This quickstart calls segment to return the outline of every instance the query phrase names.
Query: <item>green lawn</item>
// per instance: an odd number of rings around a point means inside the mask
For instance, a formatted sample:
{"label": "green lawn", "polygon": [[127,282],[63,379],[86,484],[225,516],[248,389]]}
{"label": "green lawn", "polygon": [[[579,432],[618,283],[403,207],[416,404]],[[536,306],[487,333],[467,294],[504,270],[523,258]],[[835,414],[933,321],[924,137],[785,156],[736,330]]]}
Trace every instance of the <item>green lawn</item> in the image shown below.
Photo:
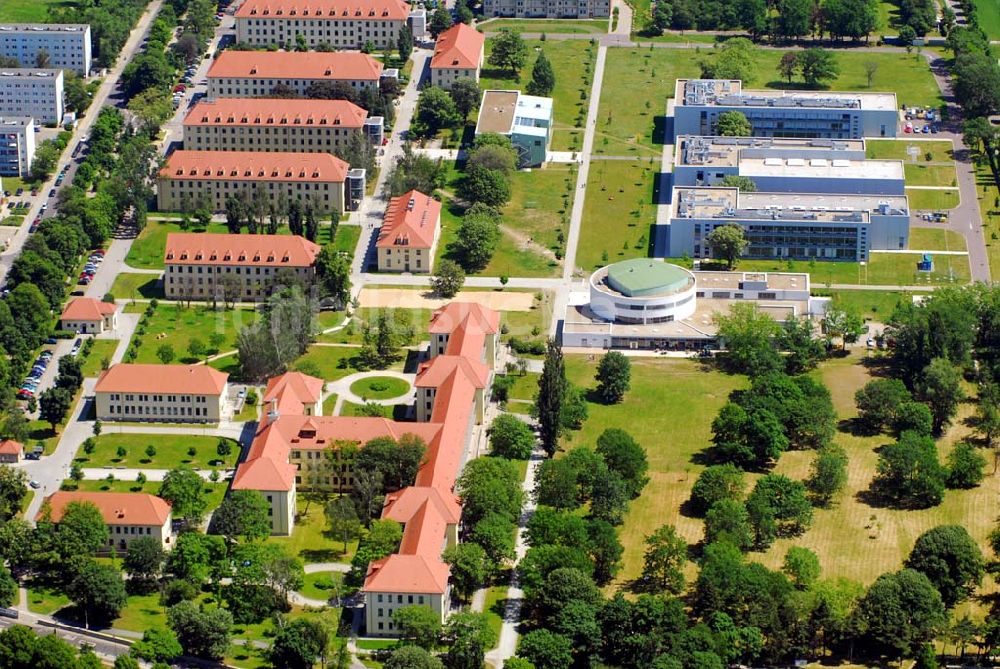
{"label": "green lawn", "polygon": [[538,382],[540,374],[533,372],[529,372],[523,375],[514,373],[512,375],[515,381],[509,392],[509,399],[516,400],[533,401],[538,390]]}
{"label": "green lawn", "polygon": [[258,312],[252,307],[213,310],[209,307],[201,305],[185,307],[179,303],[160,303],[145,326],[145,333],[140,335],[137,330],[134,340],[141,341],[136,363],[161,363],[157,352],[161,346],[170,345],[175,353],[174,363],[195,364],[204,358],[192,356],[187,350],[192,339],[199,339],[205,347],[209,349],[211,334],[220,333],[223,339],[216,352],[223,352],[235,349],[235,339],[240,329],[255,322]]}
{"label": "green lawn", "polygon": [[648,255],[651,227],[655,219],[656,207],[653,203],[653,189],[660,162],[652,164],[646,161],[616,161],[596,160],[591,163],[576,260],[576,265],[586,273],[607,263],[634,257],[644,257]]}
{"label": "green lawn", "polygon": [[29,581],[27,585],[28,595],[28,609],[32,612],[45,615],[50,615],[69,605],[70,603],[69,598],[58,589],[54,587],[39,581]]}
{"label": "green lawn", "polygon": [[21,215],[10,215],[0,220],[0,226],[16,227],[22,225],[25,219],[25,217]]}
{"label": "green lawn", "polygon": [[349,540],[346,553],[343,542],[328,531],[324,510],[324,503],[333,496],[299,491],[296,496],[297,514],[292,535],[287,537],[271,536],[266,541],[284,546],[290,554],[301,559],[304,563],[321,562],[349,562],[357,548],[357,539]]}
{"label": "green lawn", "polygon": [[1000,189],[994,181],[987,164],[976,164],[977,197],[984,226],[983,230],[987,249],[987,253],[991,270],[991,276],[1000,277]]}
{"label": "green lawn", "polygon": [[507,598],[508,584],[491,586],[487,591],[484,606],[484,611],[487,622],[498,638],[502,625],[504,609],[506,606]]}
{"label": "green lawn", "polygon": [[[85,480],[75,484],[77,490],[91,492],[142,492],[157,495],[162,483],[156,481],[148,481],[140,486],[136,481],[116,480],[110,483],[103,480]],[[206,481],[202,489],[207,503],[207,509],[213,510],[221,504],[225,495],[228,484],[221,481],[217,483]]]}
{"label": "green lawn", "polygon": [[[624,547],[622,580],[634,578],[641,571],[644,537],[664,523],[675,523],[681,535],[692,542],[701,535],[700,522],[679,515],[679,509],[702,466],[692,464],[692,457],[709,444],[711,423],[732,390],[746,385],[745,378],[704,370],[700,364],[690,360],[632,358],[631,388],[620,405],[609,406],[588,402],[589,418],[581,430],[564,433],[563,446],[592,445],[604,430],[612,427],[627,430],[647,451],[650,481],[640,498],[632,501],[624,523],[619,530],[619,537]],[[566,372],[569,380],[583,388],[593,388],[597,362],[592,356],[566,355]]]}
{"label": "green lawn", "polygon": [[[58,443],[65,422],[59,426],[59,433],[53,432],[49,423],[38,420],[30,420],[28,424],[29,434],[29,441],[24,445],[32,449],[40,441],[44,446],[44,455],[50,455],[54,451]],[[73,416],[73,410],[76,406],[75,397],[71,410],[66,416],[69,417]]]}
{"label": "green lawn", "polygon": [[[88,456],[81,447],[75,461],[86,467],[124,466],[131,468],[143,467],[169,469],[183,464],[197,469],[230,468],[234,466],[240,451],[239,445],[233,440],[225,440],[230,444],[231,452],[229,456],[220,456],[217,452],[219,438],[212,436],[160,434],[103,434],[96,438],[97,444],[95,451]],[[157,452],[150,458],[146,453],[147,446],[153,446]],[[120,459],[116,452],[119,447],[126,448],[126,455]],[[196,455],[192,456],[188,453],[190,448],[196,448]]]}
{"label": "green lawn", "polygon": [[324,398],[322,409],[322,415],[330,416],[335,414],[334,410],[339,396],[335,393],[330,393]]}
{"label": "green lawn", "polygon": [[162,299],[164,295],[162,288],[159,284],[159,277],[150,274],[130,273],[125,272],[117,275],[111,289],[111,294],[120,299],[150,299],[157,298]]}
{"label": "green lawn", "polygon": [[102,361],[106,358],[109,362],[119,344],[119,340],[109,339],[94,339],[90,353],[84,360],[82,366],[82,370],[85,377],[96,377],[102,372]]}
{"label": "green lawn", "polygon": [[[929,274],[916,272],[916,263],[920,258],[919,254],[897,253],[872,253],[870,262],[862,267],[859,263],[841,262],[817,262],[766,260],[741,260],[737,268],[744,271],[797,272],[810,272],[813,287],[820,288],[833,284],[908,285],[962,283],[968,282],[970,275],[967,256],[934,256],[935,271]],[[950,280],[953,274],[955,281]]]}
{"label": "green lawn", "polygon": [[356,225],[343,225],[338,225],[334,241],[337,250],[351,254],[353,256],[359,239],[361,235],[361,227]]}
{"label": "green lawn", "polygon": [[0,4],[0,23],[48,23],[48,7],[53,6],[70,6],[76,3],[66,0],[3,0]]}
{"label": "green lawn", "polygon": [[[518,80],[510,72],[497,70],[486,65],[481,72],[480,86],[481,90],[494,89],[523,89],[530,79],[530,74],[539,50],[543,49],[552,66],[556,82],[552,95],[554,102],[554,128],[557,132],[552,145],[552,150],[576,150],[582,147],[582,136],[560,132],[573,128],[582,128],[586,118],[588,100],[593,79],[593,64],[596,59],[597,47],[584,40],[554,40],[548,41],[526,40],[530,54]],[[487,59],[491,53],[493,40],[488,38],[485,46]]]}
{"label": "green lawn", "polygon": [[976,15],[980,26],[991,40],[1000,40],[1000,0],[974,0],[977,10]]}
{"label": "green lawn", "polygon": [[[525,248],[518,244],[510,234],[502,234],[489,264],[475,275],[487,276],[550,277],[559,273],[559,264],[554,260],[537,253],[533,247]],[[463,210],[455,204],[446,201],[442,207],[441,224],[441,235],[436,255],[435,264],[448,255],[449,246],[456,238]]]}
{"label": "green lawn", "polygon": [[908,248],[919,250],[967,251],[965,239],[961,234],[950,230],[931,228],[910,228]]}
{"label": "green lawn", "polygon": [[129,595],[126,606],[121,611],[119,616],[113,623],[114,627],[138,632],[142,632],[153,627],[167,627],[165,608],[161,605],[159,591],[148,594],[140,595]]}
{"label": "green lawn", "polygon": [[932,164],[908,164],[904,164],[905,182],[907,186],[928,186],[957,187],[957,175],[953,163],[948,165]]}
{"label": "green lawn", "polygon": [[[162,269],[164,265],[164,257],[167,234],[171,232],[181,232],[180,224],[163,221],[150,220],[134,241],[126,258],[126,264],[137,269]],[[197,228],[190,228],[189,232],[201,232],[224,233],[228,232],[224,223],[211,223],[207,229]]]}
{"label": "green lawn", "polygon": [[575,164],[548,164],[542,169],[515,172],[512,181],[512,198],[504,211],[503,224],[530,238],[535,243],[545,247],[554,252],[561,251],[564,245],[560,240],[567,232],[570,214],[573,204],[576,175]]}
{"label": "green lawn", "polygon": [[478,29],[482,32],[497,32],[504,28],[524,33],[560,33],[583,34],[602,34],[607,33],[608,19],[560,19],[556,20],[536,19],[495,19],[487,22],[478,24]]}
{"label": "green lawn", "polygon": [[407,394],[410,389],[410,384],[403,379],[387,376],[377,376],[364,378],[354,382],[350,387],[350,391],[361,398],[368,400],[380,400],[398,397]]}
{"label": "green lawn", "polygon": [[304,584],[298,592],[308,598],[320,600],[328,600],[337,594],[337,588],[338,584],[342,584],[343,578],[343,574],[338,572],[320,572],[305,575]]}
{"label": "green lawn", "polygon": [[[610,49],[607,57],[597,129],[595,152],[613,155],[648,155],[661,139],[654,136],[654,119],[664,116],[666,99],[673,96],[675,79],[695,77],[700,75],[699,56],[686,49],[635,49]],[[867,61],[874,61],[879,65],[870,90],[896,92],[899,104],[937,106],[941,103],[939,92],[925,60],[921,56],[891,53],[867,53],[842,51],[836,54],[841,74],[828,86],[828,90],[868,90],[864,68]],[[790,84],[779,78],[776,67],[784,51],[760,49],[754,52],[754,61],[757,66],[757,77],[748,88],[792,89],[804,87],[802,80],[795,80]]]}
{"label": "green lawn", "polygon": [[356,347],[314,346],[309,347],[306,352],[291,364],[292,369],[319,376],[326,381],[331,381],[339,379],[359,371],[358,367],[352,361],[360,354],[360,349]]}
{"label": "green lawn", "polygon": [[925,141],[910,141],[906,136],[897,140],[888,139],[884,140],[876,140],[872,139],[866,140],[866,154],[869,159],[892,159],[905,160],[910,165],[910,157],[907,151],[908,147],[915,146],[919,149],[918,162],[927,162],[926,153],[931,152],[931,162],[945,162],[953,160],[952,143],[943,140]]}
{"label": "green lawn", "polygon": [[889,318],[897,304],[910,301],[912,294],[900,292],[860,290],[825,291],[821,290],[813,293],[820,295],[831,295],[835,304],[846,310],[858,313],[864,318],[882,322]]}
{"label": "green lawn", "polygon": [[957,207],[960,200],[958,188],[946,190],[934,190],[916,189],[908,188],[906,192],[911,210],[942,210],[951,209]]}

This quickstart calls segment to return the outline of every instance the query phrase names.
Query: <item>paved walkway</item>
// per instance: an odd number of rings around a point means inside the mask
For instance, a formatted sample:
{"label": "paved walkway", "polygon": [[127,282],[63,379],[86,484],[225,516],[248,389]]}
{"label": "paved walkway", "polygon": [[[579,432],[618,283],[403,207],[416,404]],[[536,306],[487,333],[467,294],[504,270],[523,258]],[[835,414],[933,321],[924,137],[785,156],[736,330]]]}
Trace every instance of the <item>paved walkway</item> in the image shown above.
{"label": "paved walkway", "polygon": [[[373,371],[355,373],[338,380],[327,382],[326,392],[338,395],[332,415],[340,415],[343,405],[345,401],[357,404],[373,403],[382,406],[406,405],[415,403],[415,390],[413,386],[416,375],[390,370],[371,370]],[[366,378],[383,377],[386,376],[406,381],[410,386],[406,393],[392,398],[384,399],[365,399],[351,391],[350,387],[353,383]]]}
{"label": "paved walkway", "polygon": [[518,637],[517,627],[524,595],[520,585],[520,573],[516,566],[527,552],[526,527],[536,508],[533,492],[538,469],[545,456],[540,446],[536,446],[532,454],[522,486],[525,495],[525,499],[518,525],[515,546],[515,568],[512,573],[511,581],[506,596],[506,606],[497,647],[486,653],[486,660],[497,667],[502,667],[504,662],[515,654]]}
{"label": "paved walkway", "polygon": [[[103,467],[94,467],[82,468],[83,480],[105,480],[110,473],[119,481],[135,481],[140,473],[144,474],[147,481],[159,482],[163,480],[169,469],[155,468],[131,468],[107,466]],[[195,470],[205,481],[210,481],[213,472],[217,474],[220,482],[230,478],[235,470],[231,469],[208,470],[201,469]]]}

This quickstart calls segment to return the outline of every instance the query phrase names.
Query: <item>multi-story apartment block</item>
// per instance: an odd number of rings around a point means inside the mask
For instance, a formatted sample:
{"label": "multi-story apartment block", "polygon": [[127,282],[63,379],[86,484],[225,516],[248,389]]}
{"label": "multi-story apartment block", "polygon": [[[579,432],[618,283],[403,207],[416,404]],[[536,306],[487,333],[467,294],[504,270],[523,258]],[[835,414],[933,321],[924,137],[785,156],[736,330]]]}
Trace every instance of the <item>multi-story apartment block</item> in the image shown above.
{"label": "multi-story apartment block", "polygon": [[675,142],[674,162],[672,170],[674,186],[719,186],[726,177],[741,176],[753,181],[758,191],[768,192],[827,193],[886,195],[905,195],[903,162],[898,160],[866,160],[864,140],[784,139],[765,138],[680,136]]}
{"label": "multi-story apartment block", "polygon": [[376,243],[378,270],[385,272],[406,272],[431,273],[440,234],[440,223],[441,203],[422,193],[413,190],[389,201]]}
{"label": "multi-story apartment block", "polygon": [[[460,469],[467,457],[472,426],[480,420],[478,390],[489,388],[496,359],[499,314],[477,304],[452,303],[435,313],[431,321],[433,358],[417,378],[420,388],[434,385],[429,416],[417,423],[400,423],[382,418],[306,415],[309,409],[315,410],[321,379],[280,377],[269,384],[266,398],[269,410],[261,423],[245,461],[238,466],[231,489],[259,490],[269,502],[273,534],[290,534],[294,524],[295,498],[298,487],[346,493],[354,487],[353,461],[358,449],[377,437],[418,438],[427,443],[427,452],[412,486],[387,494],[382,516],[404,524],[403,538],[398,552],[369,564],[364,589],[368,635],[395,636],[393,612],[403,605],[427,605],[444,620],[449,602],[449,566],[441,560],[441,551],[457,542],[461,507],[453,491]],[[448,371],[437,360],[448,362]],[[468,367],[457,359],[467,359]]]}
{"label": "multi-story apartment block", "polygon": [[56,124],[62,121],[64,109],[64,80],[63,69],[0,68],[0,116],[31,116],[38,122],[46,124]]}
{"label": "multi-story apartment block", "polygon": [[432,85],[449,89],[458,79],[471,79],[478,81],[484,58],[485,35],[465,23],[458,23],[438,36],[435,46],[435,51],[430,63],[430,81]]}
{"label": "multi-story apartment block", "polygon": [[344,82],[357,92],[378,86],[383,72],[383,64],[369,55],[355,52],[282,52],[225,50],[215,59],[208,73],[208,97],[212,99],[224,97],[230,98],[269,97],[277,86],[287,87],[299,95],[305,95],[311,84]]}
{"label": "multi-story apartment block", "polygon": [[163,281],[164,293],[167,298],[192,298],[237,301],[256,301],[266,299],[286,272],[298,281],[309,282],[314,278],[314,262],[320,250],[319,246],[297,235],[231,234],[199,233],[169,233],[166,240]]}
{"label": "multi-story apartment block", "polygon": [[366,110],[346,100],[218,98],[214,100],[202,100],[192,107],[183,122],[185,150],[291,152],[334,152],[345,146],[351,134],[363,133],[375,144],[381,143],[383,129],[381,116],[369,119]]}
{"label": "multi-story apartment block", "polygon": [[896,137],[899,119],[899,109],[894,93],[820,92],[758,90],[743,90],[741,80],[677,79],[674,95],[667,103],[667,116],[673,117],[674,138],[683,135],[716,135],[719,114],[731,111],[742,112],[750,122],[754,137],[785,137],[843,139],[859,139],[865,137]]}
{"label": "multi-story apartment block", "polygon": [[483,7],[484,15],[488,17],[499,16],[522,18],[575,18],[579,19],[608,17],[610,13],[610,0],[484,0]]}
{"label": "multi-story apartment block", "polygon": [[87,76],[91,70],[92,52],[90,25],[85,24],[0,24],[0,56],[17,59],[23,67],[35,67],[38,63],[39,52],[46,52],[48,59],[47,67],[73,70],[82,76]]}
{"label": "multi-story apartment block", "polygon": [[270,203],[282,197],[304,203],[313,203],[321,214],[337,211],[345,212],[345,182],[348,170],[347,163],[329,153],[261,152],[251,151],[199,151],[177,150],[168,157],[166,164],[159,173],[157,197],[158,206],[161,211],[176,211],[192,206],[206,196],[213,211],[223,211],[229,198],[245,191],[264,191]]}
{"label": "multi-story apartment block", "polygon": [[401,0],[246,0],[235,13],[237,42],[258,46],[278,45],[284,47],[295,47],[301,39],[310,50],[325,45],[337,49],[360,49],[369,41],[378,49],[395,49],[400,29],[407,24],[410,13],[410,6]]}
{"label": "multi-story apartment block", "polygon": [[706,238],[714,228],[729,224],[737,224],[743,228],[749,244],[744,254],[747,258],[867,261],[871,250],[899,250],[908,247],[909,211],[907,197],[896,195],[860,195],[742,192],[735,188],[713,187],[674,188],[669,224],[657,226],[656,256],[675,257],[686,254],[695,258],[712,258],[711,250]]}
{"label": "multi-story apartment block", "polygon": [[20,116],[16,117],[0,117],[0,175],[21,177],[28,174],[34,157],[35,149],[35,128],[34,119],[29,116]]}
{"label": "multi-story apartment block", "polygon": [[132,364],[118,363],[102,373],[95,386],[96,418],[103,421],[160,422],[219,422],[224,410],[228,388],[228,375],[207,365]]}
{"label": "multi-story apartment block", "polygon": [[133,541],[141,537],[151,537],[159,541],[164,549],[172,548],[171,505],[159,497],[144,493],[58,491],[45,498],[36,518],[36,522],[51,522],[58,526],[70,504],[91,504],[98,509],[108,529],[107,549],[124,550]]}

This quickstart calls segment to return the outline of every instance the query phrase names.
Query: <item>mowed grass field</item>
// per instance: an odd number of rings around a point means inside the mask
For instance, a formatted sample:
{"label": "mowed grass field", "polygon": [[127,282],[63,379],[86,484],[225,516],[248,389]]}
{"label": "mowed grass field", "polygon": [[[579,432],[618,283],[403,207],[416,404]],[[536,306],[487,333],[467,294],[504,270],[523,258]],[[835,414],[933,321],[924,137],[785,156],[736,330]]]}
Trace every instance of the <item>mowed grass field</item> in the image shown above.
{"label": "mowed grass field", "polygon": [[[882,573],[899,567],[922,532],[941,524],[960,524],[978,541],[985,555],[991,554],[985,538],[996,522],[996,498],[1000,490],[1000,475],[991,473],[992,467],[986,467],[987,476],[980,487],[969,490],[948,490],[941,505],[927,510],[897,510],[872,507],[858,500],[858,494],[868,489],[877,463],[876,448],[891,441],[890,436],[863,437],[840,431],[834,439],[848,452],[849,462],[847,488],[831,509],[816,509],[812,527],[800,537],[779,540],[759,559],[772,568],[779,567],[788,547],[798,545],[810,548],[819,555],[824,576],[849,578],[867,585]],[[855,417],[854,392],[872,378],[861,360],[863,353],[856,353],[848,357],[826,361],[815,373],[831,391],[838,418],[843,421]],[[955,444],[970,436],[970,429],[964,422],[973,412],[974,404],[969,400],[960,406],[958,418],[937,444],[942,463]],[[774,471],[799,479],[806,477],[813,454],[805,451],[785,453]],[[988,591],[995,589],[991,577],[986,577],[983,588]],[[957,618],[969,610],[970,603],[956,609]]]}
{"label": "mowed grass field", "polygon": [[646,160],[622,161],[594,160],[590,166],[580,234],[575,264],[586,274],[599,266],[633,257],[647,257],[649,248],[651,229],[656,217],[656,206],[653,202],[655,180],[659,170],[659,162]]}
{"label": "mowed grass field", "polygon": [[[210,348],[209,337],[215,333],[222,333],[223,341],[214,353],[234,350],[236,335],[241,329],[254,323],[258,312],[252,307],[216,310],[200,305],[185,308],[179,303],[161,303],[150,318],[143,335],[136,334],[135,338],[141,341],[136,363],[159,363],[158,351],[162,345],[171,345],[175,354],[174,363],[194,364],[203,358],[196,358],[187,351],[192,339],[199,339],[206,348]],[[146,305],[139,305],[143,310]]]}
{"label": "mowed grass field", "polygon": [[[673,96],[676,79],[700,76],[700,61],[711,56],[711,47],[700,53],[677,49],[609,49],[604,75],[594,152],[612,155],[647,155],[661,140],[655,131],[656,117],[664,116],[666,99]],[[827,86],[827,90],[842,91],[847,90],[896,92],[898,104],[929,106],[938,106],[941,102],[939,92],[925,60],[912,54],[838,52],[836,56],[841,74]],[[757,67],[757,77],[748,88],[795,89],[807,88],[801,79],[793,78],[791,83],[781,79],[776,66],[785,52],[774,50],[756,50],[753,60]],[[879,66],[869,89],[865,72],[865,62],[876,62]]]}
{"label": "mowed grass field", "polygon": [[537,19],[495,19],[477,24],[477,29],[481,32],[491,33],[506,29],[524,33],[558,33],[581,34],[603,34],[607,32],[608,24],[608,19],[559,19],[555,20]]}
{"label": "mowed grass field", "polygon": [[1000,40],[1000,0],[974,0],[977,10],[977,18],[980,26],[991,40]]}
{"label": "mowed grass field", "polygon": [[[572,432],[562,446],[592,445],[604,429],[615,427],[629,431],[648,452],[650,481],[640,497],[632,502],[619,534],[624,549],[623,568],[613,589],[640,575],[645,537],[663,524],[673,524],[690,545],[702,541],[703,520],[683,515],[680,510],[703,466],[695,462],[699,453],[711,444],[711,423],[733,389],[747,387],[746,377],[726,375],[691,360],[632,358],[632,385],[622,404],[611,407],[589,403],[589,418],[580,432]],[[779,540],[767,551],[750,553],[748,558],[778,569],[789,546],[800,544],[817,552],[825,578],[848,578],[867,585],[884,572],[898,569],[921,533],[939,524],[963,524],[989,555],[985,536],[996,523],[995,500],[1000,490],[1000,475],[988,475],[979,489],[947,491],[943,503],[932,509],[912,511],[874,508],[858,500],[858,493],[868,489],[878,460],[874,449],[892,440],[888,436],[862,437],[839,431],[834,439],[849,452],[849,480],[847,488],[829,509],[817,509],[811,528],[800,537]],[[847,357],[825,361],[815,373],[830,388],[839,420],[855,417],[854,393],[871,378],[858,352]],[[567,377],[575,383],[591,389],[598,360],[571,354],[566,357]],[[814,454],[810,451],[784,453],[773,471],[798,479],[806,478]],[[973,403],[965,402],[961,408],[957,421],[939,442],[942,462],[955,444],[970,433],[962,421],[973,412]],[[995,588],[989,576],[983,584],[988,592]],[[758,475],[748,475],[748,490]],[[689,576],[695,576],[695,566],[688,564]],[[959,616],[973,605],[958,607]]]}
{"label": "mowed grass field", "polygon": [[50,0],[1,0],[0,5],[0,23],[47,23],[49,7],[71,6],[77,3],[68,1]]}
{"label": "mowed grass field", "polygon": [[[544,51],[552,66],[556,83],[551,96],[554,101],[554,127],[551,150],[558,151],[569,151],[582,149],[582,135],[572,130],[584,126],[593,77],[593,65],[596,58],[597,47],[586,40],[525,40],[529,50],[527,62],[521,71],[519,79],[512,77],[510,72],[495,69],[486,64],[481,72],[480,89],[516,89],[523,90],[530,80],[532,68],[540,51]],[[494,39],[488,39],[485,46],[487,59],[491,52]]]}
{"label": "mowed grass field", "polygon": [[927,161],[926,154],[931,153],[931,162],[945,162],[953,160],[953,151],[951,142],[938,140],[918,141],[912,141],[905,135],[900,139],[878,139],[866,140],[866,154],[868,159],[894,159],[907,161],[907,165],[911,164],[911,159],[907,149],[911,146],[916,147],[919,151],[916,164]]}
{"label": "mowed grass field", "polygon": [[1000,187],[995,183],[989,168],[986,164],[978,164],[976,168],[977,198],[981,213],[984,226],[983,230],[991,272],[991,276],[1000,276]]}

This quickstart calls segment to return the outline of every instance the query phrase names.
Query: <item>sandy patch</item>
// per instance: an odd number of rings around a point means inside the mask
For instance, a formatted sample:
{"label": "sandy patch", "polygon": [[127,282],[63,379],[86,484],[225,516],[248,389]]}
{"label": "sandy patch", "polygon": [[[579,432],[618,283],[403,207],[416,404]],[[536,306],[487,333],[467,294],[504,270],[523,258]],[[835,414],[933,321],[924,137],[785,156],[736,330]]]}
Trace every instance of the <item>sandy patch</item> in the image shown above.
{"label": "sandy patch", "polygon": [[479,291],[461,291],[454,298],[444,299],[437,297],[430,291],[417,289],[367,288],[361,289],[359,297],[360,306],[366,308],[389,308],[434,309],[439,308],[452,301],[476,302],[497,311],[530,311],[534,301],[534,293],[526,292]]}
{"label": "sandy patch", "polygon": [[10,239],[13,238],[19,229],[19,226],[6,226],[0,225],[0,248],[6,248]]}

